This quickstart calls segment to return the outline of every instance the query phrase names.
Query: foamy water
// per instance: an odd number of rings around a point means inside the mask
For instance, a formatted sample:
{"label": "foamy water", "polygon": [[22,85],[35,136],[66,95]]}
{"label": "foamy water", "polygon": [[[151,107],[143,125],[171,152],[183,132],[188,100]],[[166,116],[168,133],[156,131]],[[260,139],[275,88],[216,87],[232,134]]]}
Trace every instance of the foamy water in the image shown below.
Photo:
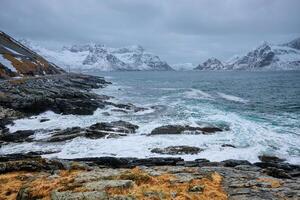
{"label": "foamy water", "polygon": [[[246,82],[251,75],[255,79],[259,76],[255,74],[241,74],[238,80],[232,80],[232,76],[210,74],[206,75],[192,73],[180,74],[169,72],[164,73],[146,72],[121,72],[119,73],[108,73],[114,84],[104,89],[98,89],[94,92],[117,97],[112,101],[119,102],[128,102],[148,108],[155,105],[155,108],[142,112],[125,114],[123,113],[111,112],[112,106],[103,110],[99,108],[92,116],[59,115],[50,111],[27,119],[16,120],[14,125],[9,127],[10,131],[33,129],[50,129],[77,126],[85,127],[98,122],[105,121],[125,120],[139,125],[138,133],[115,139],[99,139],[95,140],[84,138],[76,138],[65,143],[53,143],[47,144],[35,143],[12,144],[1,147],[0,153],[26,152],[34,150],[52,150],[60,150],[59,153],[47,155],[49,157],[67,158],[109,156],[128,157],[145,157],[162,156],[149,152],[154,148],[175,145],[186,145],[199,147],[205,150],[196,155],[188,155],[180,156],[187,160],[192,160],[198,158],[206,158],[213,161],[219,161],[227,159],[244,159],[254,162],[258,160],[257,156],[263,154],[270,154],[285,158],[290,162],[300,164],[299,135],[300,131],[299,122],[299,111],[288,111],[292,105],[294,109],[298,102],[296,97],[291,95],[294,91],[285,92],[287,86],[283,86],[282,91],[277,89],[277,93],[271,92],[275,86],[263,84],[258,81],[266,81],[265,77],[259,78],[250,83]],[[166,135],[146,136],[156,127],[167,124],[198,125],[207,123],[222,127],[229,127],[229,130],[211,135]],[[42,133],[37,133],[34,137],[39,138],[47,137]],[[238,148],[222,147],[222,144],[231,144]],[[280,73],[270,79],[280,80]],[[43,118],[51,119],[45,122],[39,123]],[[102,112],[110,112],[112,116],[107,116]],[[245,78],[246,83],[242,84],[241,78]],[[281,98],[288,98],[281,102],[277,95]],[[240,83],[234,86],[234,81]],[[299,81],[295,78],[294,82]]]}

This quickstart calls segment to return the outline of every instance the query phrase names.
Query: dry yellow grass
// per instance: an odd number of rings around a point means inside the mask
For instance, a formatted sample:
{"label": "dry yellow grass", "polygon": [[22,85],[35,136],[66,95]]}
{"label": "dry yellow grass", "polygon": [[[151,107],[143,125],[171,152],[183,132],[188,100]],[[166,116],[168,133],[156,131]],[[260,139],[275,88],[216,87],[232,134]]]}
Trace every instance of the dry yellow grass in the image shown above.
{"label": "dry yellow grass", "polygon": [[[187,182],[180,182],[174,174],[166,173],[156,176],[152,176],[139,168],[135,168],[130,170],[129,170],[116,177],[112,177],[112,179],[119,180],[131,180],[135,182],[134,186],[130,188],[106,188],[106,192],[111,196],[121,195],[132,196],[140,200],[172,199],[177,200],[226,200],[227,196],[222,187],[222,177],[217,173],[213,173],[210,177],[204,178],[197,178]],[[50,195],[53,190],[64,191],[68,190],[76,192],[82,192],[89,191],[82,185],[74,183],[74,180],[82,170],[75,170],[71,171],[65,170],[61,170],[58,176],[51,176],[51,174],[43,172],[30,173],[26,172],[13,172],[0,175],[0,199],[11,200],[15,199],[20,188],[26,186],[29,190],[30,197],[39,199],[48,200],[50,199]],[[273,181],[271,180],[264,179],[260,181]],[[276,182],[274,182],[274,187],[276,187]]]}
{"label": "dry yellow grass", "polygon": [[121,195],[126,195],[132,196],[138,199],[145,200],[167,199],[182,200],[210,200],[208,199],[217,200],[227,200],[227,195],[223,190],[221,185],[222,177],[217,173],[212,174],[210,178],[194,179],[188,182],[178,182],[175,175],[166,173],[158,176],[153,177],[138,168],[134,168],[118,177],[118,179],[127,179],[135,181],[134,187],[126,189],[114,188],[107,188],[107,192],[110,196]]}
{"label": "dry yellow grass", "polygon": [[281,186],[281,182],[279,180],[272,178],[260,178],[256,180],[260,182],[270,183],[272,188],[277,188]]}
{"label": "dry yellow grass", "polygon": [[0,199],[3,200],[15,200],[18,192],[24,183],[34,175],[33,173],[19,172],[11,172],[13,173],[9,173],[0,175]]}
{"label": "dry yellow grass", "polygon": [[13,172],[0,175],[0,200],[15,200],[18,192],[20,188],[26,186],[30,189],[29,193],[32,198],[35,198],[47,200],[50,199],[50,195],[51,191],[55,189],[60,191],[69,190],[74,190],[74,185],[72,183],[74,179],[79,172],[80,171],[61,171],[58,177],[51,178],[50,173],[41,173],[43,172],[38,173],[18,172]]}

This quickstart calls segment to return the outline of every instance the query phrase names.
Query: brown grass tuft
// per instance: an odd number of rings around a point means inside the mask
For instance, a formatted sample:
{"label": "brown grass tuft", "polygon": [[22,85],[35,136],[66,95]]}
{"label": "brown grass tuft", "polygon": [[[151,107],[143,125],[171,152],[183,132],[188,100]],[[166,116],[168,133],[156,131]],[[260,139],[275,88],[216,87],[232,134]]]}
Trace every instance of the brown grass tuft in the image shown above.
{"label": "brown grass tuft", "polygon": [[194,200],[205,200],[209,199],[218,200],[223,200],[227,199],[227,195],[223,190],[221,186],[222,178],[218,173],[213,173],[210,178],[193,179],[189,182],[184,182],[184,183],[176,181],[176,176],[172,174],[167,173],[157,176],[153,177],[138,168],[133,169],[128,171],[121,175],[118,179],[127,179],[135,181],[134,187],[126,189],[114,188],[109,188],[105,191],[111,196],[123,195],[136,197],[134,198],[138,199],[147,200],[166,199],[170,199],[181,200],[185,199]]}

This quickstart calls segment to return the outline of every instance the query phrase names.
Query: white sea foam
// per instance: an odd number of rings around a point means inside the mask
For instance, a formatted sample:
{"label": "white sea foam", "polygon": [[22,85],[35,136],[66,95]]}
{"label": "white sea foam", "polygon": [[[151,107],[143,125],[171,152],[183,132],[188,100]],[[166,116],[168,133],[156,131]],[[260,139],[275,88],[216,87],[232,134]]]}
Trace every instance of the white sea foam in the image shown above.
{"label": "white sea foam", "polygon": [[[124,120],[139,125],[138,133],[115,139],[99,139],[93,140],[85,138],[76,138],[69,142],[56,144],[36,143],[11,144],[0,147],[0,153],[15,153],[39,150],[50,151],[59,150],[62,152],[49,155],[47,157],[73,158],[80,157],[114,156],[123,157],[138,157],[143,158],[157,156],[161,157],[162,155],[151,153],[151,149],[159,147],[165,147],[173,145],[184,145],[195,146],[205,150],[196,155],[183,155],[181,157],[187,160],[192,160],[198,158],[206,158],[212,161],[219,161],[227,159],[244,159],[254,162],[258,161],[258,156],[265,153],[272,154],[285,158],[291,163],[300,164],[299,149],[299,135],[292,133],[298,131],[297,127],[290,128],[291,132],[283,131],[287,127],[281,127],[275,126],[270,122],[254,120],[248,117],[233,111],[223,110],[214,103],[219,100],[224,99],[231,101],[243,103],[247,103],[248,101],[239,97],[221,93],[210,92],[194,89],[188,89],[178,88],[179,92],[165,92],[169,94],[162,96],[151,96],[149,100],[143,96],[139,95],[138,90],[132,85],[113,84],[104,89],[99,90],[95,90],[97,93],[115,96],[114,102],[119,102],[118,97],[124,104],[124,96],[127,102],[146,102],[140,106],[149,108],[154,105],[162,105],[142,112],[125,114],[115,112],[111,112],[112,107],[108,107],[104,110],[99,109],[91,116],[60,115],[52,112],[48,112],[32,117],[24,119],[16,120],[14,125],[9,126],[11,131],[30,129],[43,129],[65,128],[75,126],[86,127],[97,122],[106,121]],[[225,125],[229,127],[229,130],[210,135],[167,135],[147,136],[153,129],[162,125],[175,124],[198,126],[200,121],[215,125]],[[221,147],[222,144],[232,144],[238,148]],[[215,101],[199,101],[191,102],[190,99],[206,99]],[[40,139],[46,136],[39,133],[34,136]],[[47,118],[51,120],[41,123],[39,122],[42,118]],[[295,124],[297,121],[297,115],[294,120],[286,125]],[[102,112],[108,112],[113,115],[105,116]],[[157,91],[156,88],[151,88],[150,92]],[[282,119],[274,117],[274,121]],[[295,153],[291,153],[291,149],[295,149]]]}
{"label": "white sea foam", "polygon": [[232,101],[243,103],[247,103],[249,101],[244,99],[243,98],[227,94],[219,92],[217,92],[218,96],[222,98],[227,100]]}
{"label": "white sea foam", "polygon": [[212,100],[213,98],[213,96],[208,93],[198,89],[190,89],[184,93],[184,97],[192,99],[207,99]]}

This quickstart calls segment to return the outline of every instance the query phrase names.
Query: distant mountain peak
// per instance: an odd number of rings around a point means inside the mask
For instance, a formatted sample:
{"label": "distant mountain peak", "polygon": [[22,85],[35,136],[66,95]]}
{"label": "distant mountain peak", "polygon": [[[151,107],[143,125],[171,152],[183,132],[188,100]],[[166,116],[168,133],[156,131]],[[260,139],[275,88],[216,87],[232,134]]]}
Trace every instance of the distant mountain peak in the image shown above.
{"label": "distant mountain peak", "polygon": [[274,45],[268,42],[264,41],[254,49],[246,54],[241,56],[236,56],[228,61],[224,63],[222,63],[216,59],[212,58],[208,59],[208,60],[201,64],[195,69],[202,70],[293,70],[300,69],[300,38],[299,38],[285,44],[279,45]]}
{"label": "distant mountain peak", "polygon": [[224,66],[222,62],[216,58],[213,57],[206,60],[206,61],[201,64],[200,64],[194,69],[199,70],[220,70],[224,68]]}

